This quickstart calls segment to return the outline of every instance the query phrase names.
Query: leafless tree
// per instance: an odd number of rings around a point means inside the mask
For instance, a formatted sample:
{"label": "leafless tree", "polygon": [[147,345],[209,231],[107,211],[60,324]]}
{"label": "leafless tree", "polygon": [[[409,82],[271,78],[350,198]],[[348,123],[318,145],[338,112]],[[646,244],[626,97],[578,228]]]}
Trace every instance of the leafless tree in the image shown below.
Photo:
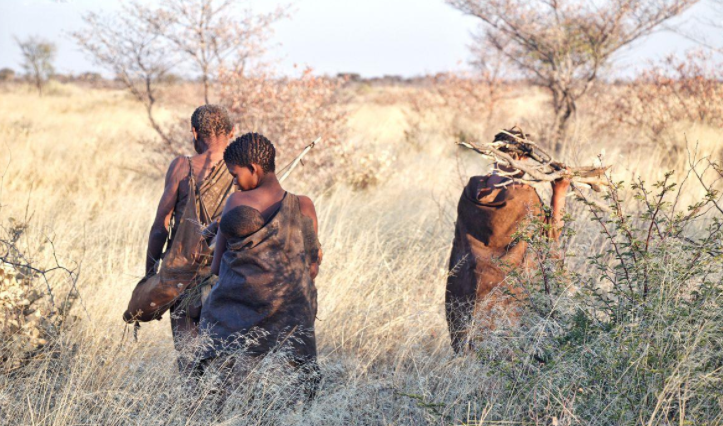
{"label": "leafless tree", "polygon": [[87,27],[83,30],[71,33],[79,45],[93,60],[96,64],[114,73],[136,99],[144,105],[150,124],[168,146],[174,143],[153,116],[154,108],[157,101],[158,83],[173,67],[177,63],[178,58],[163,37],[159,34],[162,23],[158,20],[154,22],[150,18],[152,10],[137,2],[125,3],[121,12],[113,17],[102,16],[92,11],[83,17]]}
{"label": "leafless tree", "polygon": [[209,103],[209,92],[211,84],[221,69],[235,73],[242,72],[250,60],[261,57],[265,50],[265,45],[271,33],[270,29],[273,23],[286,15],[286,11],[282,7],[266,14],[256,14],[250,9],[240,9],[238,0],[171,0],[162,3],[159,9],[150,14],[146,15],[151,25],[156,25],[156,32],[165,38],[182,54],[193,61],[193,66],[203,84],[205,102]]}
{"label": "leafless tree", "polygon": [[548,90],[551,95],[554,118],[549,137],[555,141],[555,149],[559,151],[565,138],[570,120],[576,112],[578,100],[586,94],[598,78],[601,71],[610,64],[614,54],[624,47],[650,34],[663,23],[687,10],[700,0],[473,0],[446,0],[447,3],[466,14],[479,18],[482,24],[482,31],[477,37],[477,42],[482,51],[499,53],[526,77]]}
{"label": "leafless tree", "polygon": [[54,72],[54,68],[52,63],[55,58],[57,49],[54,43],[32,36],[24,40],[15,39],[22,52],[23,58],[22,66],[26,72],[32,79],[37,89],[40,96],[42,96],[42,90],[47,80]]}
{"label": "leafless tree", "polygon": [[723,30],[723,0],[710,0],[708,3],[708,9],[705,14],[700,14],[695,20],[693,25],[688,25],[683,28],[674,28],[675,32],[691,41],[695,42],[703,48],[710,51],[715,54],[719,55],[723,54],[723,42],[719,36]]}
{"label": "leafless tree", "polygon": [[[227,70],[237,74],[254,58],[259,58],[271,32],[271,24],[285,15],[284,8],[265,14],[255,14],[249,9],[241,9],[236,0],[166,0],[157,7],[149,6],[138,0],[123,2],[122,11],[112,16],[89,13],[83,16],[87,28],[72,34],[79,45],[97,64],[115,73],[117,77],[145,107],[151,124],[164,142],[167,152],[176,152],[178,145],[169,132],[159,124],[153,115],[158,96],[158,85],[171,73],[182,73],[191,69],[203,83],[205,103],[209,102],[211,84],[217,79],[220,72]],[[183,65],[188,62],[193,63],[191,67]]]}

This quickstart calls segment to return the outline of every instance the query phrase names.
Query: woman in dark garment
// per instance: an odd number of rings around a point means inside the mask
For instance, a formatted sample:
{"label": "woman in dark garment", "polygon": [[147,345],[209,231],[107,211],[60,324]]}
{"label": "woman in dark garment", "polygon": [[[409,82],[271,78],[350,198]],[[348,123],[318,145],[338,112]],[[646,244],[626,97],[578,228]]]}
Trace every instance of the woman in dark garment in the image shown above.
{"label": "woman in dark garment", "polygon": [[202,364],[207,365],[215,359],[226,360],[228,355],[241,355],[250,363],[273,351],[282,351],[288,355],[293,366],[316,372],[316,348],[314,325],[317,308],[316,291],[313,280],[318,272],[320,252],[316,237],[317,219],[313,203],[308,197],[291,194],[283,189],[275,173],[275,148],[269,140],[260,134],[250,133],[237,138],[224,152],[224,161],[238,188],[228,199],[221,219],[212,268],[219,278],[203,305],[200,328],[210,337],[210,343],[201,354]]}
{"label": "woman in dark garment", "polygon": [[[510,177],[520,177],[524,174],[515,169],[502,165],[496,165],[503,175],[496,172],[483,176],[473,176],[463,191],[458,206],[458,214],[455,227],[455,235],[450,258],[445,300],[446,316],[453,349],[457,353],[463,353],[473,348],[476,331],[482,324],[475,324],[475,318],[480,316],[490,306],[479,302],[490,296],[495,289],[506,284],[506,279],[511,269],[524,270],[530,268],[531,258],[527,254],[527,243],[516,235],[531,218],[539,219],[550,225],[547,236],[552,240],[558,240],[562,226],[566,195],[571,181],[565,178],[553,181],[550,214],[545,213],[542,201],[534,188],[526,184],[512,183]],[[524,138],[524,133],[518,129],[513,129],[495,136],[495,142],[502,142],[512,145],[519,143],[517,138]],[[509,152],[516,160],[524,160],[528,157]],[[514,293],[518,289],[507,289]]]}

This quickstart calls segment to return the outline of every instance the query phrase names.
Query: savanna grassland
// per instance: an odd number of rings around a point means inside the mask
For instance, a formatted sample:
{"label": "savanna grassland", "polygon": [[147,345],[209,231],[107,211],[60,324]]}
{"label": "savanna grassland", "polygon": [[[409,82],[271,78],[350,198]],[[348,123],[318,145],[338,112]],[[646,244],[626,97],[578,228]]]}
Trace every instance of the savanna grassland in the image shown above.
{"label": "savanna grassland", "polygon": [[[529,308],[521,307],[517,320],[487,332],[477,354],[455,358],[450,347],[444,312],[444,289],[459,194],[468,177],[488,171],[490,162],[453,144],[462,133],[487,141],[501,128],[519,124],[534,133],[545,120],[548,100],[542,92],[521,84],[504,87],[494,101],[470,110],[427,97],[428,86],[372,86],[361,83],[343,87],[347,117],[342,145],[345,155],[332,162],[307,163],[287,181],[289,190],[311,196],[317,208],[324,259],[317,282],[319,297],[317,336],[323,380],[316,400],[306,409],[288,400],[290,379],[270,365],[219,407],[210,379],[197,383],[178,376],[168,318],[141,326],[137,342],[120,319],[132,289],[141,276],[147,236],[162,189],[163,173],[147,159],[158,155],[147,144],[154,136],[141,107],[122,91],[55,84],[42,99],[22,85],[0,86],[0,200],[3,235],[19,252],[14,256],[39,268],[68,267],[48,272],[48,282],[27,269],[15,279],[42,294],[53,289],[55,310],[45,302],[26,329],[53,322],[58,327],[31,340],[23,330],[3,337],[3,351],[24,352],[25,359],[8,359],[0,376],[0,424],[46,425],[207,424],[717,424],[723,422],[723,293],[721,289],[720,211],[709,201],[718,199],[689,172],[688,155],[708,156],[720,165],[723,137],[719,128],[703,120],[681,118],[655,137],[615,117],[626,88],[607,86],[588,99],[559,158],[579,166],[601,161],[612,166],[613,182],[626,181],[614,199],[583,192],[603,204],[621,205],[625,213],[601,212],[569,196],[570,234],[564,238],[566,267],[544,265],[545,274],[518,278],[529,293]],[[194,106],[181,102],[163,103],[160,118],[191,114]],[[668,204],[655,204],[662,187],[652,186],[674,170],[668,180],[684,184],[662,197]],[[697,168],[708,188],[720,187],[715,168]],[[648,196],[635,196],[637,178],[643,179]],[[707,202],[686,220],[687,205]],[[552,291],[539,290],[542,278],[555,284]],[[276,142],[280,154],[290,155],[282,142]],[[322,155],[328,148],[322,143],[312,155]],[[548,250],[539,240],[535,250]]]}

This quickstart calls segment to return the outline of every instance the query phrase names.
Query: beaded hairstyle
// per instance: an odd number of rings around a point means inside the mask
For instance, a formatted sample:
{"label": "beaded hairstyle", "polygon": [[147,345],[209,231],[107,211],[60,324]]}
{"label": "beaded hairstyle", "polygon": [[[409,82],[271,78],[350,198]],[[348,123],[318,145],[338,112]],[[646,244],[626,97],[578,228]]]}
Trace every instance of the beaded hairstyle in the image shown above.
{"label": "beaded hairstyle", "polygon": [[229,133],[233,130],[233,125],[227,111],[224,107],[217,105],[204,105],[197,108],[193,113],[191,119],[191,124],[200,138],[205,138],[220,135],[225,135]]}

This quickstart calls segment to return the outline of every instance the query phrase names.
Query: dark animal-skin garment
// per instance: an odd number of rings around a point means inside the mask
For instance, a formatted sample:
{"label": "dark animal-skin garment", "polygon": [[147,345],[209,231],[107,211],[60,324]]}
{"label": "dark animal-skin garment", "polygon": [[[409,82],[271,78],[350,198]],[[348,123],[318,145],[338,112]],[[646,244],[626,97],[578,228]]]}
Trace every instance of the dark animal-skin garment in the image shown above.
{"label": "dark animal-skin garment", "polygon": [[476,312],[476,302],[485,298],[496,287],[503,283],[510,268],[525,267],[526,242],[520,241],[513,236],[525,220],[532,215],[539,216],[543,214],[542,203],[534,188],[527,185],[514,184],[499,188],[487,188],[486,182],[489,176],[476,176],[471,178],[463,192],[458,205],[458,215],[455,228],[455,235],[449,263],[450,274],[447,281],[445,307],[447,320],[453,348],[457,352],[464,351],[468,346],[468,327]]}
{"label": "dark animal-skin garment", "polygon": [[[262,228],[248,236],[240,236],[223,230],[228,242],[220,267],[219,279],[204,303],[201,315],[201,328],[210,338],[212,344],[203,351],[201,358],[208,359],[224,355],[243,348],[248,356],[257,357],[266,354],[280,346],[289,351],[296,365],[314,362],[316,358],[316,346],[314,325],[317,309],[317,292],[310,275],[302,223],[303,217],[297,196],[287,192],[278,211]],[[233,227],[222,219],[222,228]]]}

